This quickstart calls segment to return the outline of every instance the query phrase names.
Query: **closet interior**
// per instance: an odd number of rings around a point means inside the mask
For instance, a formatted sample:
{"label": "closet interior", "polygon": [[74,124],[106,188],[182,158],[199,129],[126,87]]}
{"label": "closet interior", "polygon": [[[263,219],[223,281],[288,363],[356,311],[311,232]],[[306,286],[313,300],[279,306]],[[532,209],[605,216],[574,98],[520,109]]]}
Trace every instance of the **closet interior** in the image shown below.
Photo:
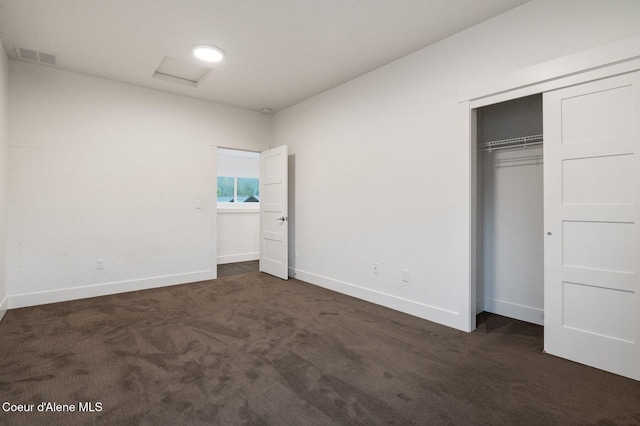
{"label": "closet interior", "polygon": [[544,304],[543,283],[544,276],[543,181],[543,118],[542,95],[538,94],[476,109],[477,170],[476,219],[477,223],[476,296],[476,313],[484,311],[542,325]]}

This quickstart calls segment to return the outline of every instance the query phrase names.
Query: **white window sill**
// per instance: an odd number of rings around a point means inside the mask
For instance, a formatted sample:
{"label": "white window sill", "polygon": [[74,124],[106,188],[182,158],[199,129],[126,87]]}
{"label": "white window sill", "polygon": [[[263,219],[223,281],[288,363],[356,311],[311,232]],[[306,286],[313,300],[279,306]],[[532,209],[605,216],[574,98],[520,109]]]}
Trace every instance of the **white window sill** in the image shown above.
{"label": "white window sill", "polygon": [[[231,214],[254,213],[259,213],[260,211],[259,203],[252,203],[240,204],[233,206],[231,205],[235,203],[217,203],[217,210],[218,214]],[[247,205],[249,204],[255,204],[253,205]]]}

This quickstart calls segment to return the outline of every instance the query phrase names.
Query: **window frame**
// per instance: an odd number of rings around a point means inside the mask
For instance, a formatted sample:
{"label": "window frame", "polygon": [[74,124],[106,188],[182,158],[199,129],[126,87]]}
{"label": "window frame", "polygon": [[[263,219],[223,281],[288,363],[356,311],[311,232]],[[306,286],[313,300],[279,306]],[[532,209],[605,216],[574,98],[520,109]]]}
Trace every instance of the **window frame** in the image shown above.
{"label": "window frame", "polygon": [[260,199],[256,202],[237,202],[238,196],[238,179],[256,179],[258,182],[258,187],[259,189],[260,179],[259,177],[231,176],[216,176],[216,188],[218,188],[218,179],[222,177],[227,178],[233,178],[233,198],[234,202],[226,202],[217,200],[217,193],[216,196],[217,209],[230,210],[254,210],[259,211],[260,207]]}

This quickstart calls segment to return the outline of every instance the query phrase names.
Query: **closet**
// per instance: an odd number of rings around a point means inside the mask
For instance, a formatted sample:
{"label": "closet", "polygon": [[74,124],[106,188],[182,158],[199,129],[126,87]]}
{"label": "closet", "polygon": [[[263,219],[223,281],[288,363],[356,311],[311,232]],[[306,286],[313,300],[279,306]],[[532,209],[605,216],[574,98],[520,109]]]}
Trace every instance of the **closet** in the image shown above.
{"label": "closet", "polygon": [[469,155],[469,235],[468,282],[469,298],[463,298],[460,310],[472,331],[476,325],[475,313],[487,311],[544,325],[544,349],[547,353],[640,381],[640,185],[640,37],[632,37],[511,73],[470,87],[461,102],[460,119],[468,125]]}
{"label": "closet", "polygon": [[543,325],[544,293],[544,258],[543,161],[543,102],[541,93],[476,109],[477,169],[477,190],[476,313],[484,311]]}

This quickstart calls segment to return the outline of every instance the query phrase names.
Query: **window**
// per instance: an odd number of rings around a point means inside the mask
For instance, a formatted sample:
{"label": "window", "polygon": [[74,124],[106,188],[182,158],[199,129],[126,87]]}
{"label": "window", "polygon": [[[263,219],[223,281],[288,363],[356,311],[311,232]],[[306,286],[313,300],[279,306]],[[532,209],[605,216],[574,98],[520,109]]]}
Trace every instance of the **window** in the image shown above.
{"label": "window", "polygon": [[236,180],[237,195],[236,198],[239,202],[259,202],[259,178],[245,178],[237,177]]}
{"label": "window", "polygon": [[259,179],[255,178],[218,176],[217,181],[217,202],[222,203],[244,203],[259,202]]}
{"label": "window", "polygon": [[217,179],[217,202],[233,202],[235,199],[234,193],[235,191],[235,178],[231,177],[219,176]]}
{"label": "window", "polygon": [[217,199],[218,207],[224,209],[234,209],[259,210],[260,191],[259,187],[260,165],[260,154],[257,152],[253,152],[221,148],[217,149]]}

